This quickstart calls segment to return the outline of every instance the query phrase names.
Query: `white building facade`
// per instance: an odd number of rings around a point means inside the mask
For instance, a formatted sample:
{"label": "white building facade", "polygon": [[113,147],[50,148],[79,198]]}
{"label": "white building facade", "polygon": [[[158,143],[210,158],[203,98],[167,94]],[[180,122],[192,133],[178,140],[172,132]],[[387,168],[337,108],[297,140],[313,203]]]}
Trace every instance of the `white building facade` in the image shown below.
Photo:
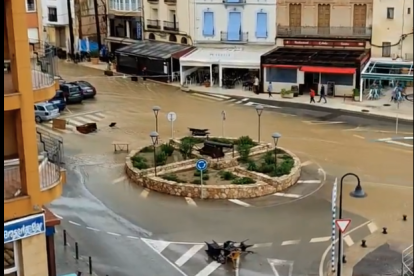
{"label": "white building facade", "polygon": [[[69,35],[69,16],[68,9],[66,1],[46,0],[42,0],[42,15],[43,13],[42,22],[43,26],[46,32],[46,36],[45,40],[54,45],[61,48],[66,48],[67,46]],[[71,1],[71,8],[73,23],[77,23],[74,17],[75,14],[74,1]],[[77,30],[76,26],[73,30]]]}

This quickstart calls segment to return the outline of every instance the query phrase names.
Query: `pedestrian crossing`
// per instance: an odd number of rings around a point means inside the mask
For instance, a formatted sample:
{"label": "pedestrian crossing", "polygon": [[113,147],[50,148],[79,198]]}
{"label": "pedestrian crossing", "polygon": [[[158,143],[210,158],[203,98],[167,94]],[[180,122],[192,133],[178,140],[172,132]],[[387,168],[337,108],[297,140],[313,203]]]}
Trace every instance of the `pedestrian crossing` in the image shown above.
{"label": "pedestrian crossing", "polygon": [[191,95],[198,98],[203,101],[214,102],[220,102],[224,103],[229,106],[234,106],[241,105],[249,107],[254,107],[254,108],[259,105],[263,106],[264,108],[273,109],[279,109],[280,107],[272,105],[259,103],[254,101],[254,99],[246,98],[234,98],[229,96],[214,94],[202,93],[204,94],[198,93],[192,93]]}

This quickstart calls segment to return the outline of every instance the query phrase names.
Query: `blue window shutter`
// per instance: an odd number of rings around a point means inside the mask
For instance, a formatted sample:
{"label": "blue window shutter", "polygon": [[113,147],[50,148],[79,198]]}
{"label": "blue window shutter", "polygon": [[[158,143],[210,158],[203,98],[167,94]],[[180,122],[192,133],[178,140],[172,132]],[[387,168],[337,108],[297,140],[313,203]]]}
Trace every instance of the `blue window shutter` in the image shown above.
{"label": "blue window shutter", "polygon": [[227,3],[238,3],[241,1],[239,0],[226,0]]}
{"label": "blue window shutter", "polygon": [[212,12],[204,12],[203,25],[203,35],[206,36],[214,36],[214,13]]}
{"label": "blue window shutter", "polygon": [[230,41],[240,41],[241,37],[241,13],[239,12],[231,12],[229,13],[228,26],[227,30],[228,34],[227,39]]}
{"label": "blue window shutter", "polygon": [[266,38],[268,37],[267,28],[267,13],[262,12],[260,12],[258,13],[257,14],[256,33],[256,37],[259,38]]}

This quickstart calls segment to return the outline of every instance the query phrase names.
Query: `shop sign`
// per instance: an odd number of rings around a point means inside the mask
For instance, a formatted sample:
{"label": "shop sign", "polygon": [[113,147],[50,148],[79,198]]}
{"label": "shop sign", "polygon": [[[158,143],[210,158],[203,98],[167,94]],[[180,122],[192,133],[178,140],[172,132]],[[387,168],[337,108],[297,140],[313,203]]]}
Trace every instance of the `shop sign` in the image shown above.
{"label": "shop sign", "polygon": [[365,47],[365,42],[363,41],[339,41],[319,40],[284,40],[284,45],[287,46],[312,46],[333,47]]}
{"label": "shop sign", "polygon": [[38,214],[40,215],[35,215],[11,221],[4,224],[4,243],[8,243],[27,238],[36,235],[44,233],[46,229],[45,218],[44,214]]}

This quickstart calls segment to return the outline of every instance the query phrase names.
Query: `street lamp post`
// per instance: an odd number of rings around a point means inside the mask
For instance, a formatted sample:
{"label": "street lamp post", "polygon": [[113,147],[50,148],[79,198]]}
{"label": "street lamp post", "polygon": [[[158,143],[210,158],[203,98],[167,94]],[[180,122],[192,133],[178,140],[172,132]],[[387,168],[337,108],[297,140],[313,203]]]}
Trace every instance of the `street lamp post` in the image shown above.
{"label": "street lamp post", "polygon": [[152,141],[153,145],[154,154],[153,158],[154,156],[154,171],[156,177],[157,175],[157,171],[156,154],[156,146],[158,142],[158,138],[159,134],[155,131],[154,131],[150,133],[150,137]]}
{"label": "street lamp post", "polygon": [[281,138],[281,134],[279,133],[273,133],[272,135],[272,139],[273,137],[275,147],[274,152],[275,158],[274,156],[275,160],[275,165],[277,168],[277,146],[279,138]]}
{"label": "street lamp post", "polygon": [[153,106],[152,110],[153,110],[155,118],[155,131],[158,132],[158,117],[159,111],[162,109],[158,106]]}
{"label": "street lamp post", "polygon": [[[361,182],[359,176],[353,173],[348,173],[344,175],[343,175],[340,182],[339,193],[340,191],[339,198],[339,215],[338,219],[342,219],[342,215],[343,195],[343,183],[345,178],[349,176],[351,176],[355,177],[357,181],[357,185],[354,190],[354,191],[350,193],[351,196],[357,198],[362,198],[366,196],[366,194],[363,190],[361,184]],[[338,253],[338,257],[337,276],[341,276],[342,262],[343,262],[342,258],[343,256],[342,249],[343,251],[342,237],[342,233],[343,232],[339,231],[339,238]]]}
{"label": "street lamp post", "polygon": [[255,107],[258,117],[258,141],[260,144],[261,132],[261,117],[264,107],[261,105],[256,105],[256,107]]}

